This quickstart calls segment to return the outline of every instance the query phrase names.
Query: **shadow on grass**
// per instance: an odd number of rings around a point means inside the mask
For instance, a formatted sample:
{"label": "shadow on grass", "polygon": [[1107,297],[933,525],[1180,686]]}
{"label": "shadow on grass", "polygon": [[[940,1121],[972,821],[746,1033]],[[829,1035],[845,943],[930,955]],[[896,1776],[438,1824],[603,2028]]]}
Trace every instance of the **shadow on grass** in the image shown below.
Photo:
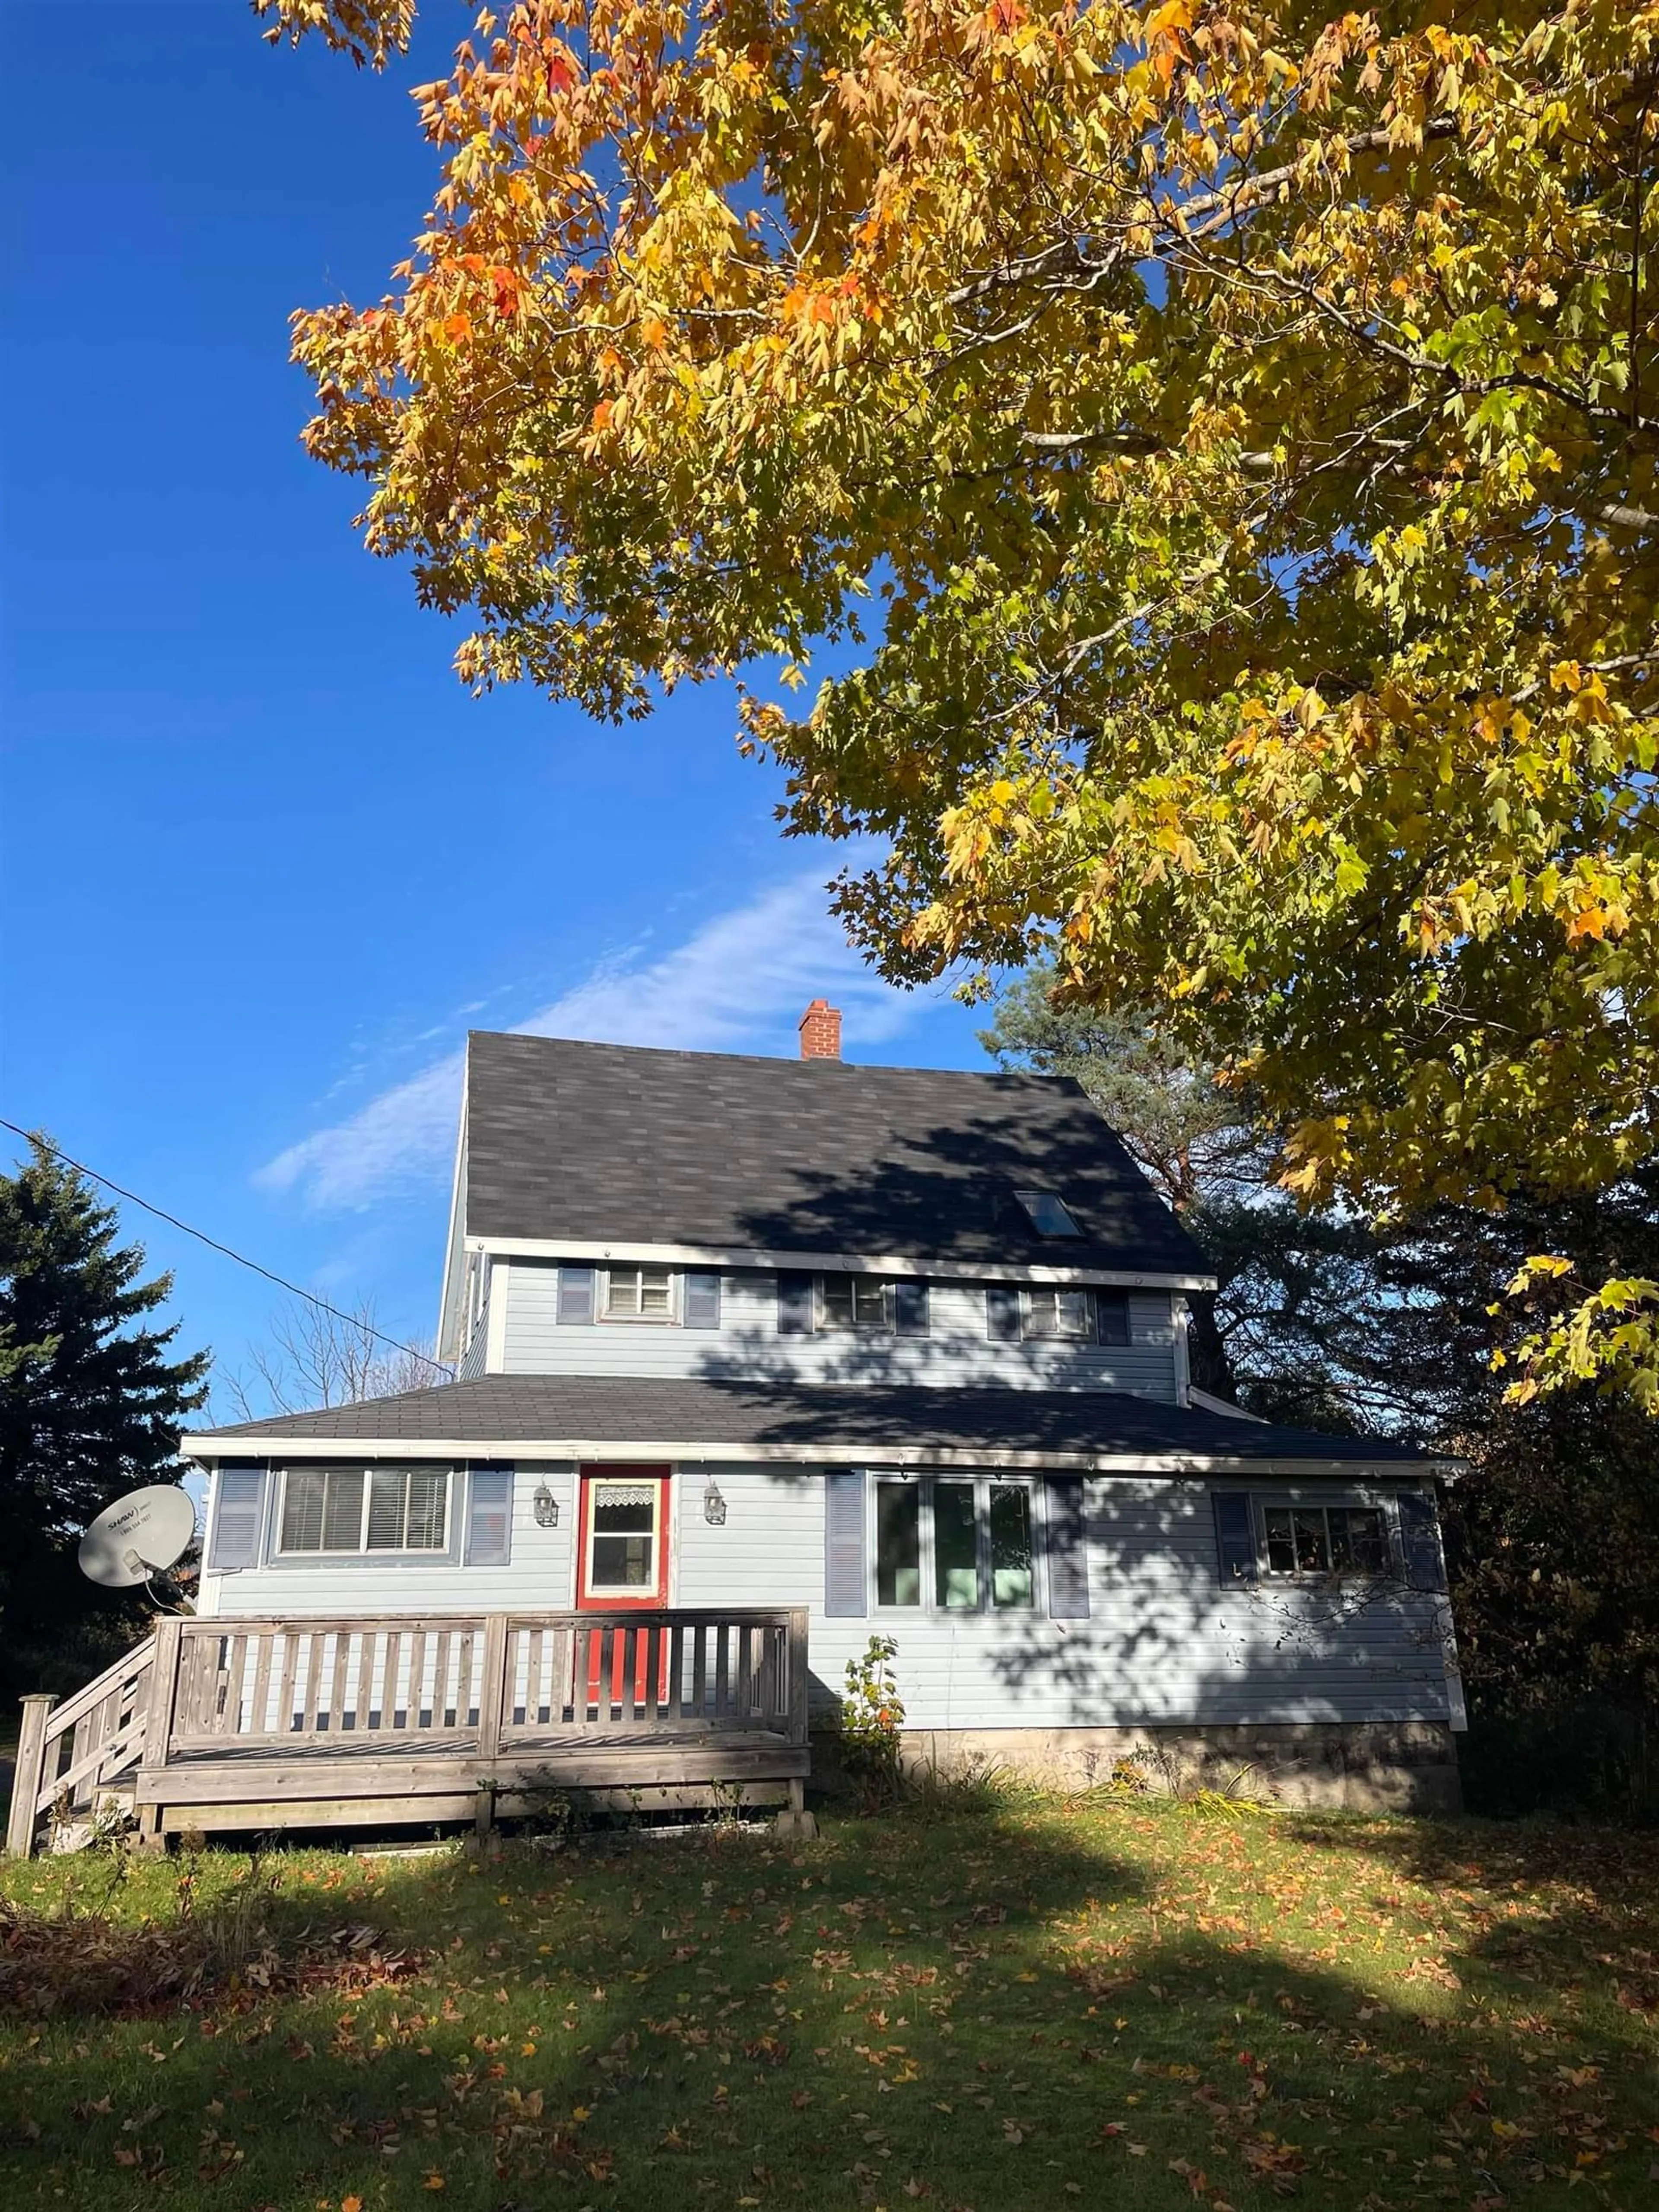
{"label": "shadow on grass", "polygon": [[[365,2212],[442,2203],[477,2208],[757,2206],[1051,2208],[1068,2202],[1258,2207],[1290,2195],[1337,2206],[1563,2203],[1575,2169],[1633,2206],[1655,2121],[1649,2027],[1589,1970],[1577,1991],[1474,1950],[1505,2008],[1462,1990],[1463,1954],[1419,1983],[1412,1911],[1398,1954],[1379,1955],[1361,1907],[1389,1871],[1389,1829],[1363,1832],[1376,1866],[1352,1866],[1335,1831],[1300,1843],[1284,1823],[1205,1826],[1176,1808],[1086,1815],[1007,1811],[971,1820],[840,1824],[816,1847],[746,1836],[649,1844],[605,1858],[514,1850],[500,1863],[293,1857],[281,1864],[281,1948],[299,1958],[340,1928],[372,1928],[382,1955],[422,1954],[408,1978],[358,1986],[236,1984],[141,2020],[23,2023],[0,2077],[12,2137],[0,2160],[3,2201],[81,2208],[179,2203],[236,2212],[313,2212],[359,2197]],[[1325,1907],[1306,1895],[1309,1871],[1355,1878],[1355,1909],[1317,1964]],[[125,1905],[165,1911],[172,1870],[140,1869]],[[231,1889],[238,1863],[208,1855],[202,1885]]]}

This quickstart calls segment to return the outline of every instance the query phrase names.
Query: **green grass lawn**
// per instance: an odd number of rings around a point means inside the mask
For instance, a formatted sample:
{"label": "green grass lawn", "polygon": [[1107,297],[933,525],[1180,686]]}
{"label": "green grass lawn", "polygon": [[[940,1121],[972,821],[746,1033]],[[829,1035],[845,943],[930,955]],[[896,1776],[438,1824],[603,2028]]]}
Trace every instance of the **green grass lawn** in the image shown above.
{"label": "green grass lawn", "polygon": [[[830,1821],[814,1845],[714,1832],[606,1853],[509,1847],[496,1863],[292,1852],[250,1866],[228,1852],[157,1863],[85,1858],[0,1869],[10,1922],[0,1966],[32,2013],[0,2013],[0,2205],[362,2212],[445,2204],[520,2212],[544,2208],[975,2208],[1269,2206],[1641,2207],[1659,2203],[1659,1840],[1593,1831],[1241,1815],[1133,1801],[1087,1808],[1014,1805],[970,1817]],[[110,2014],[33,1948],[65,1941],[37,1920],[74,1908],[96,1966],[135,1931],[153,1951],[204,1930],[250,1954],[234,1979]]]}

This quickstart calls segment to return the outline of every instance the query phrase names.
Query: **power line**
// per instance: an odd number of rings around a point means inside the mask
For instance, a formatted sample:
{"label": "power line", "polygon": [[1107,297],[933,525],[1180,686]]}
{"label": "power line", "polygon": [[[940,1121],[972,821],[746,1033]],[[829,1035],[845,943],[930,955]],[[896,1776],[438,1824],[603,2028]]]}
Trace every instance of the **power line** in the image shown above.
{"label": "power line", "polygon": [[316,1294],[297,1285],[65,1153],[51,1142],[0,1115],[0,1127],[36,1145],[64,1164],[217,1252],[267,1279],[286,1291],[380,1342],[414,1358],[453,1380],[454,1372],[449,1366],[381,1332],[359,1316],[345,1313]]}

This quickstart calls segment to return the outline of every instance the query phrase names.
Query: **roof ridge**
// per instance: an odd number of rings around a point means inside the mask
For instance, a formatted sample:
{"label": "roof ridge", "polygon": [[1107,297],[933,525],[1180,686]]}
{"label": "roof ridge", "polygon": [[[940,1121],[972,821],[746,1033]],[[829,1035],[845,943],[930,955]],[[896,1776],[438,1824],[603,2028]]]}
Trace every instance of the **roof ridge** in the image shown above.
{"label": "roof ridge", "polygon": [[822,1057],[802,1058],[793,1054],[728,1052],[706,1048],[650,1045],[610,1040],[562,1036],[521,1030],[501,1030],[471,1029],[465,1033],[468,1048],[477,1040],[617,1053],[690,1061],[716,1061],[744,1066],[796,1071],[837,1071],[843,1075],[915,1075],[988,1084],[1030,1084],[1056,1090],[1071,1090],[1094,1105],[1085,1086],[1074,1076],[1044,1073],[1035,1069],[966,1068]]}

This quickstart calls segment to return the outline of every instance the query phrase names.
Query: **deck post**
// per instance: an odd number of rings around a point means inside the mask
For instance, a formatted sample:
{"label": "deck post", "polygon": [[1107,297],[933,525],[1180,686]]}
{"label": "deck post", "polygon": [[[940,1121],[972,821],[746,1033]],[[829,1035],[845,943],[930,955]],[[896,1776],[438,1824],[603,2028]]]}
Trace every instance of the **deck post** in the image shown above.
{"label": "deck post", "polygon": [[[181,1651],[183,1621],[179,1615],[162,1616],[157,1622],[145,1725],[143,1748],[138,1771],[139,1779],[161,1770],[167,1764]],[[142,1820],[139,1825],[139,1848],[159,1849],[163,1845],[159,1803],[154,1808],[156,1817],[154,1827],[147,1829]]]}
{"label": "deck post", "polygon": [[41,1788],[45,1765],[47,1719],[58,1700],[55,1693],[32,1693],[22,1697],[23,1717],[15,1763],[5,1844],[6,1855],[27,1858],[33,1850],[37,1822],[36,1802]]}
{"label": "deck post", "polygon": [[808,1681],[808,1608],[797,1607],[790,1609],[787,1654],[789,1694],[789,1742],[794,1746],[805,1746],[809,1739]]}
{"label": "deck post", "polygon": [[500,1753],[507,1690],[506,1677],[508,1642],[507,1614],[494,1613],[485,1615],[482,1661],[477,1742],[477,1755],[481,1765],[494,1765]]}

